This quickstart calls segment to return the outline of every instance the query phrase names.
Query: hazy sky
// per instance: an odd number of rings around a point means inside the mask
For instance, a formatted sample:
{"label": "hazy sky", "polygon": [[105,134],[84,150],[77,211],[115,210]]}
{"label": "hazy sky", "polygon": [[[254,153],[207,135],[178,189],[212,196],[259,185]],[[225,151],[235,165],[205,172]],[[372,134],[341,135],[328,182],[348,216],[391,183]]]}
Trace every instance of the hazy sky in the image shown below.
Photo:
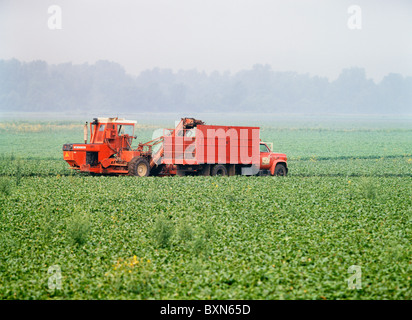
{"label": "hazy sky", "polygon": [[[65,62],[90,63],[103,59],[121,63],[128,73],[136,75],[142,71],[153,67],[170,68],[174,70],[195,68],[209,72],[214,70],[235,72],[242,69],[249,69],[255,64],[270,64],[274,70],[292,71],[336,78],[343,68],[357,66],[365,68],[368,77],[378,81],[385,75],[391,72],[412,76],[412,0],[349,0],[301,0],[297,1],[257,0],[120,0],[113,1],[81,0],[0,0],[0,59],[16,58],[25,61],[41,59],[53,64]],[[59,5],[62,11],[62,29],[52,30],[47,26],[50,15],[47,8],[52,5]],[[347,9],[353,4],[361,7],[362,29],[348,29],[348,20],[351,16]]]}

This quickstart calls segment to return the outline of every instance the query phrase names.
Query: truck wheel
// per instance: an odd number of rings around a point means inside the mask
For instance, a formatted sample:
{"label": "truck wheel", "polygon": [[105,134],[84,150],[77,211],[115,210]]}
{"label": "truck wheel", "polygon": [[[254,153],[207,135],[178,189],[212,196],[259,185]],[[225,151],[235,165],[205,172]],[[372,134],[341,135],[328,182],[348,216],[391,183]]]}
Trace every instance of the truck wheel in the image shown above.
{"label": "truck wheel", "polygon": [[141,177],[145,176],[149,176],[150,172],[150,165],[147,159],[142,157],[134,157],[129,163],[128,167],[129,171],[129,175],[137,176]]}
{"label": "truck wheel", "polygon": [[205,176],[210,176],[211,171],[210,169],[211,165],[209,164],[204,164],[202,169],[200,175]]}
{"label": "truck wheel", "polygon": [[183,165],[176,165],[176,176],[180,177],[184,177],[186,174],[186,172]]}
{"label": "truck wheel", "polygon": [[286,176],[287,174],[287,170],[285,165],[281,163],[280,163],[276,165],[274,173],[275,176]]}
{"label": "truck wheel", "polygon": [[211,173],[212,176],[227,176],[228,174],[226,166],[222,165],[215,165],[212,170]]}
{"label": "truck wheel", "polygon": [[186,174],[185,170],[181,170],[177,169],[176,171],[176,175],[179,177],[184,177]]}

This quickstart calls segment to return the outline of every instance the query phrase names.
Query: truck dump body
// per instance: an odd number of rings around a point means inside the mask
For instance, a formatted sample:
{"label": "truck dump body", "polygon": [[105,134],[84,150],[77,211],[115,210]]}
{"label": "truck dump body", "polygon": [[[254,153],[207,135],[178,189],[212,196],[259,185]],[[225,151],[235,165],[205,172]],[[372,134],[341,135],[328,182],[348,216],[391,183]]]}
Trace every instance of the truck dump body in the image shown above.
{"label": "truck dump body", "polygon": [[260,127],[232,126],[202,125],[198,125],[194,128],[190,129],[181,129],[173,135],[164,134],[164,157],[162,161],[163,164],[184,165],[219,164],[241,164],[246,165],[259,164]]}

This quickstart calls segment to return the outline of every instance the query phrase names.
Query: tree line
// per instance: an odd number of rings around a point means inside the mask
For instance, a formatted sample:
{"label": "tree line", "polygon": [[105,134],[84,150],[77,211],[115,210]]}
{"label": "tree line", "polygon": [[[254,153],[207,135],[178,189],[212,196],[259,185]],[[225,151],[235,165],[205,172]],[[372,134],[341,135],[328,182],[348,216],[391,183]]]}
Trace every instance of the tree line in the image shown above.
{"label": "tree line", "polygon": [[378,84],[367,78],[364,69],[356,67],[344,69],[336,80],[331,81],[327,78],[294,72],[276,72],[268,65],[257,64],[250,69],[233,73],[216,71],[209,74],[195,70],[182,70],[175,72],[169,69],[156,68],[142,72],[137,76],[129,75],[122,66],[116,63],[107,61],[99,61],[93,64],[83,64],[77,65],[70,63],[51,65],[43,61],[22,62],[12,58],[12,60],[0,60],[0,112],[80,112],[85,111],[113,113],[164,112],[259,112],[286,113],[391,114],[412,114],[412,78],[393,73],[386,75]]}

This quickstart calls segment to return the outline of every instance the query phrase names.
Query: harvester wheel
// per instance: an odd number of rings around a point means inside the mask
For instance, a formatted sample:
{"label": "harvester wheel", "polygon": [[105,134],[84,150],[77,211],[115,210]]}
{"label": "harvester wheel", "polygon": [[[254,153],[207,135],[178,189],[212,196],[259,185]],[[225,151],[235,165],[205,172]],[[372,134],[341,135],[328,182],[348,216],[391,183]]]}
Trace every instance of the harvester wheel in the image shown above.
{"label": "harvester wheel", "polygon": [[129,171],[129,175],[137,176],[141,177],[145,176],[149,176],[150,172],[150,165],[147,159],[142,157],[134,157],[129,163],[128,167]]}
{"label": "harvester wheel", "polygon": [[214,165],[211,171],[211,175],[214,176],[227,176],[228,174],[228,172],[226,166],[217,164],[219,165]]}
{"label": "harvester wheel", "polygon": [[276,165],[274,173],[275,176],[286,176],[287,174],[287,170],[285,165],[281,163],[280,163]]}

